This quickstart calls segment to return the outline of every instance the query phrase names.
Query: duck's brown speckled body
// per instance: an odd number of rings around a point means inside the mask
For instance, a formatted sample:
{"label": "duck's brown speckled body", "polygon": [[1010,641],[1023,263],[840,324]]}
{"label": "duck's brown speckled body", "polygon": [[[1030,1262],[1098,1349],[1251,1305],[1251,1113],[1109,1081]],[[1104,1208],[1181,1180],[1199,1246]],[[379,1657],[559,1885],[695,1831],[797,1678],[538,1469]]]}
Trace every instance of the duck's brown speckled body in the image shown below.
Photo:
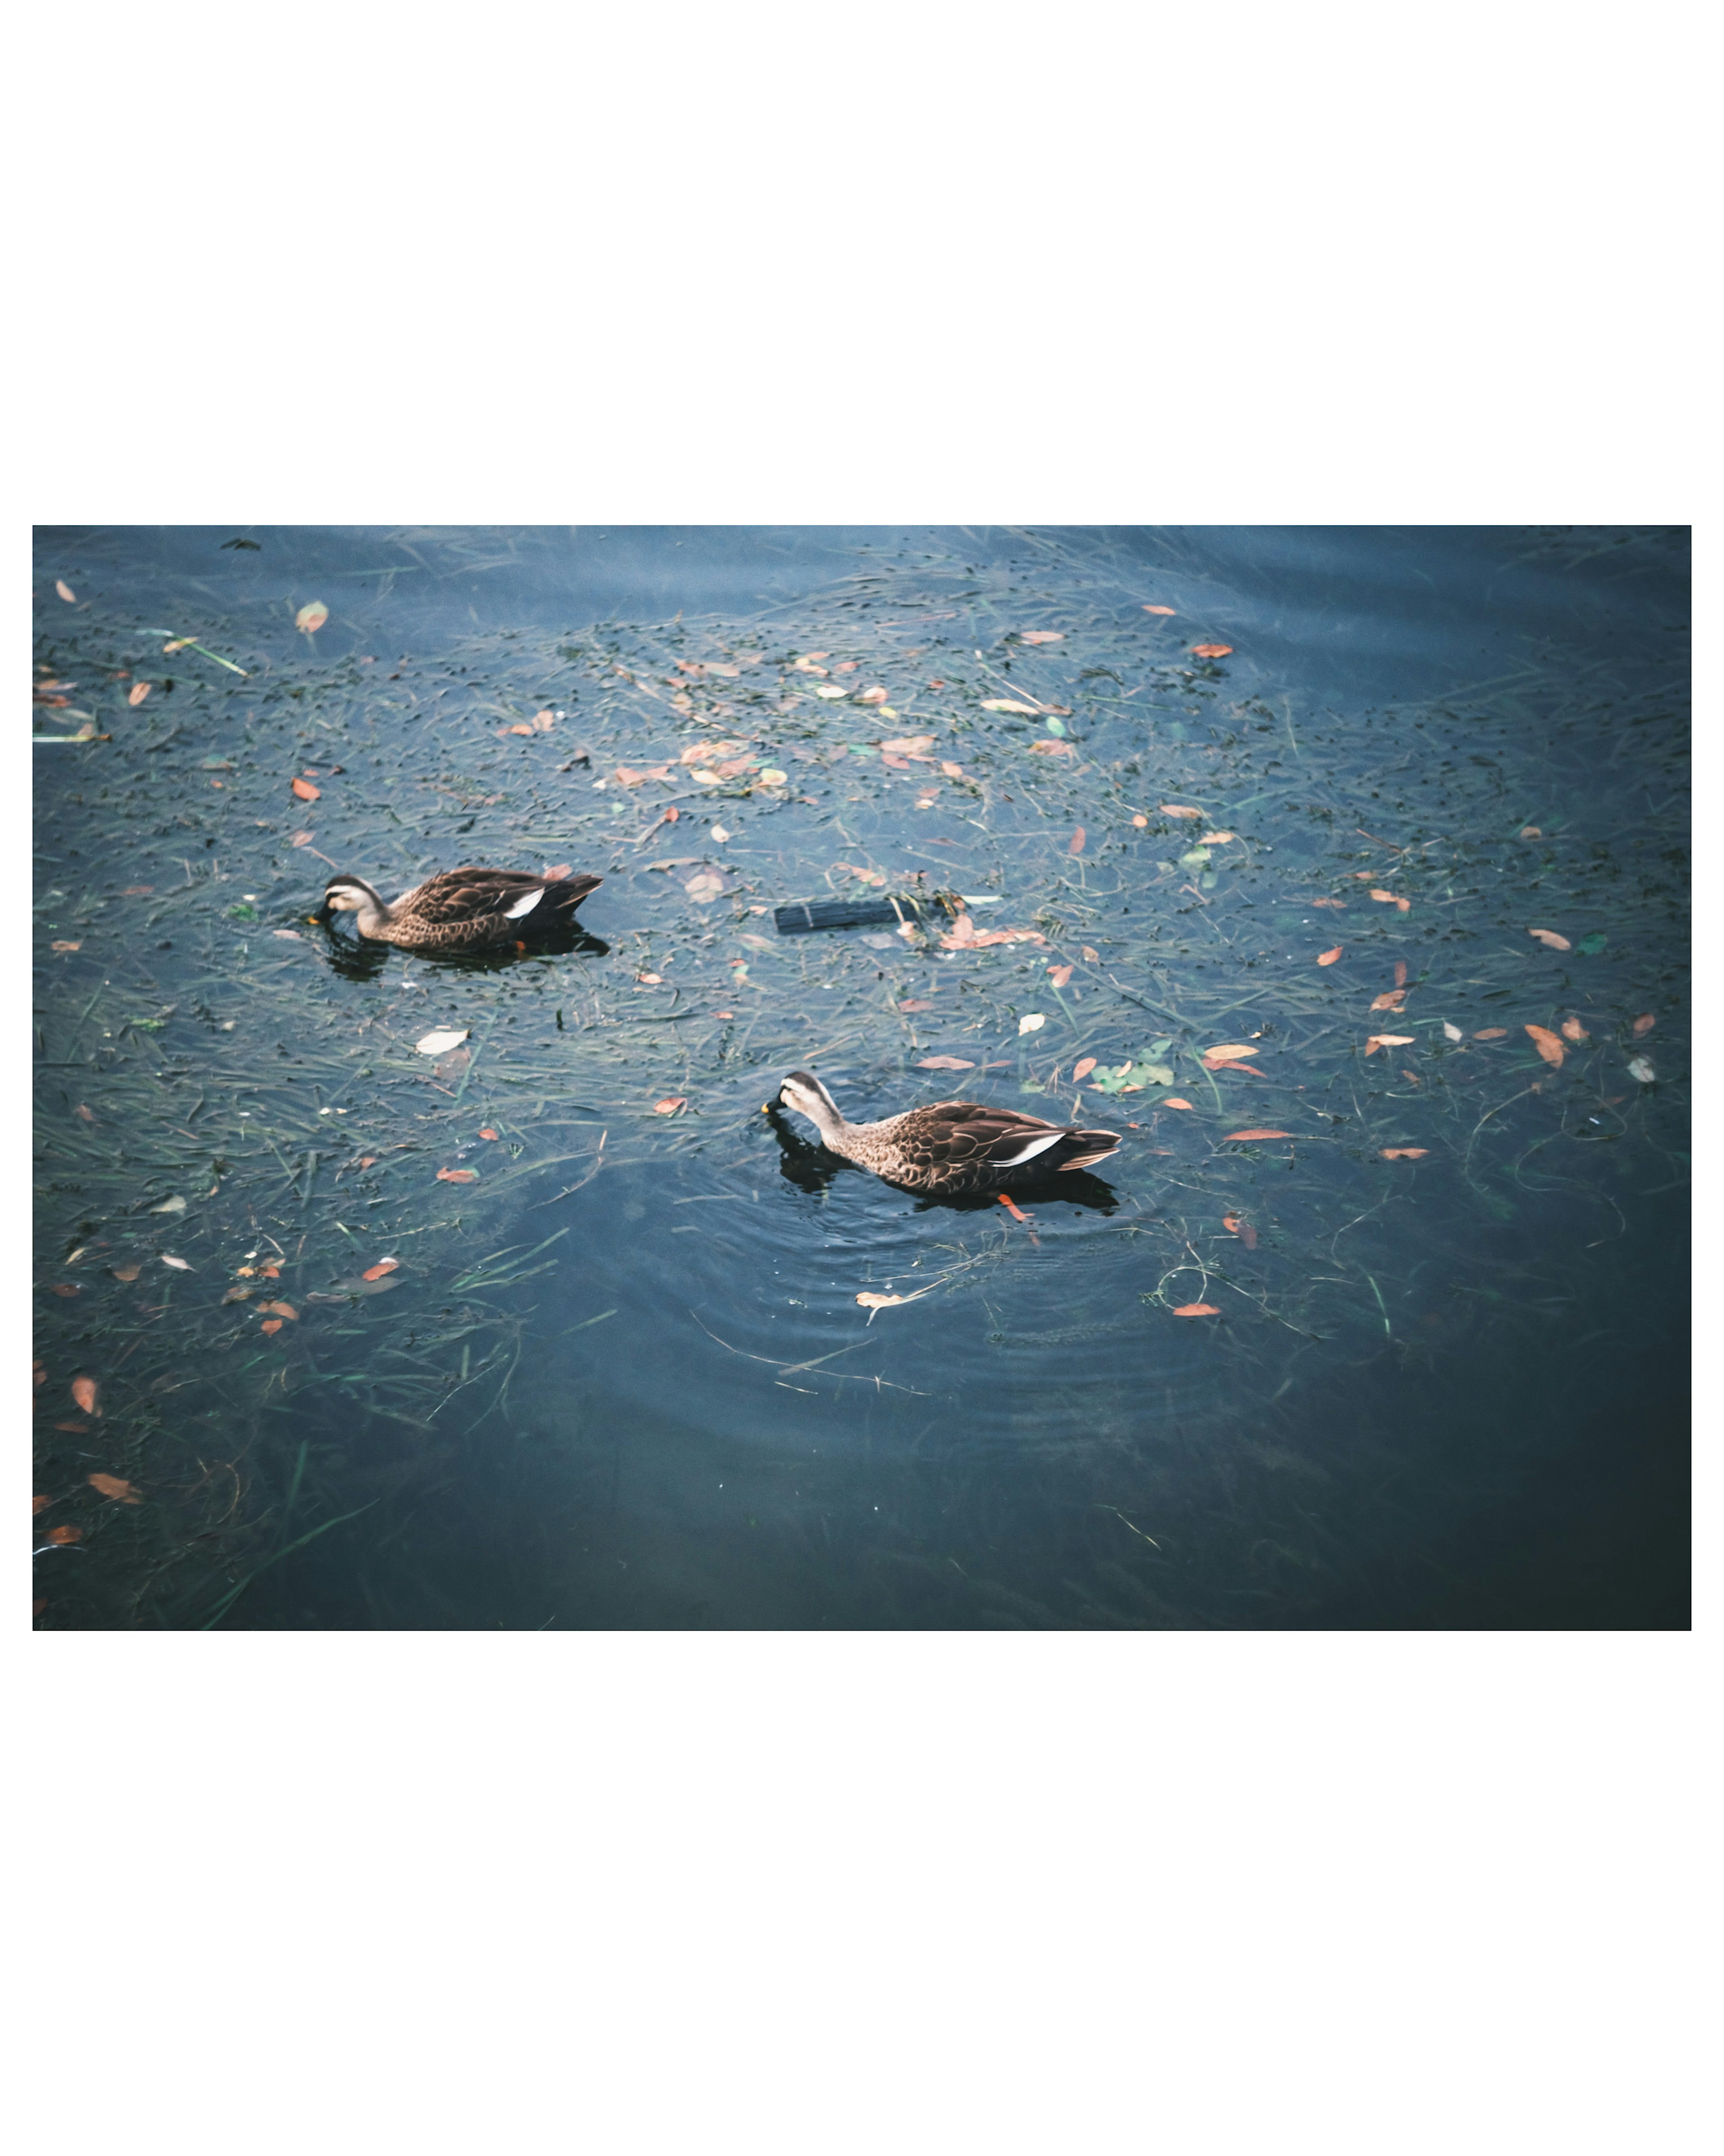
{"label": "duck's brown speckled body", "polygon": [[361,877],[343,874],[331,879],[326,891],[323,912],[353,911],[361,937],[415,949],[471,950],[522,940],[547,927],[564,923],[603,879],[593,874],[552,877],[490,868],[464,867],[436,875],[388,904]]}
{"label": "duck's brown speckled body", "polygon": [[784,1079],[779,1099],[814,1122],[827,1148],[886,1179],[920,1193],[959,1196],[997,1189],[1059,1171],[1090,1168],[1117,1150],[1121,1136],[1110,1131],[1059,1125],[1007,1109],[959,1101],[942,1101],[871,1123],[847,1123],[822,1082],[800,1070]]}

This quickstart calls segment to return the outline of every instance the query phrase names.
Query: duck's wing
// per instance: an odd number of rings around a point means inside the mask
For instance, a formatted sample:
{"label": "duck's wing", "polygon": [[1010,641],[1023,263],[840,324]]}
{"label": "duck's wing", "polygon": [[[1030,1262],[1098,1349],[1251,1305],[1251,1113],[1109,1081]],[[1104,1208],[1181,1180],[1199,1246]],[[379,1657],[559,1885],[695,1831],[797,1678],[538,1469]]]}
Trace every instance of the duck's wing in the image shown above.
{"label": "duck's wing", "polygon": [[1061,1165],[1086,1164],[1115,1150],[1121,1141],[1115,1132],[1056,1124],[1007,1109],[954,1100],[909,1113],[894,1137],[908,1158],[928,1168],[983,1167],[997,1171],[1026,1166],[1057,1148],[1070,1153],[1063,1141],[1080,1142],[1078,1158],[1062,1159]]}
{"label": "duck's wing", "polygon": [[534,914],[548,891],[555,892],[560,886],[523,872],[476,868],[460,868],[431,877],[412,894],[413,915],[428,923],[464,923],[490,921],[522,921]]}

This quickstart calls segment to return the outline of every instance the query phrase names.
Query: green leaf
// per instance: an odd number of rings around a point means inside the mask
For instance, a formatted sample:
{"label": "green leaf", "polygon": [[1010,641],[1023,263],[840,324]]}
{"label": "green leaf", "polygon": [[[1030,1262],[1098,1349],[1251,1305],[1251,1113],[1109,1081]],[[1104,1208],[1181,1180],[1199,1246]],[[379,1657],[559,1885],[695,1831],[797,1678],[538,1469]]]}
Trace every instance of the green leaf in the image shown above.
{"label": "green leaf", "polygon": [[1050,716],[1046,718],[1044,722],[1047,732],[1057,737],[1065,738],[1066,730],[1061,720],[1056,716]]}
{"label": "green leaf", "polygon": [[1198,869],[1208,868],[1212,856],[1207,848],[1198,846],[1179,856],[1179,865],[1183,867]]}
{"label": "green leaf", "polygon": [[1606,948],[1608,938],[1602,933],[1594,932],[1579,940],[1575,947],[1578,953],[1589,957],[1598,955]]}

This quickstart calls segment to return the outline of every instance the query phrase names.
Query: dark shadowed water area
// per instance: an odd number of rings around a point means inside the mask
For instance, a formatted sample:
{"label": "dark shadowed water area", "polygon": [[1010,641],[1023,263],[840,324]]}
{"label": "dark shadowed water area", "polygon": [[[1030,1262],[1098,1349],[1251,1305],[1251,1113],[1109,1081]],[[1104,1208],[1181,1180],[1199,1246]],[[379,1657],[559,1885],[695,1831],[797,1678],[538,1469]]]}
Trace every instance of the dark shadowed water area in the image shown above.
{"label": "dark shadowed water area", "polygon": [[[1672,530],[44,529],[35,541],[36,1622],[41,1628],[1673,1627],[1688,1622],[1689,542]],[[995,1200],[926,1201],[833,1160],[793,1115],[762,1111],[793,1067],[816,1070],[853,1119],[960,1095],[1122,1132],[1111,1160]],[[335,866],[395,891],[464,862],[602,874],[575,932],[475,960],[403,953],[310,919]],[[921,927],[777,936],[777,905],[883,893],[928,900]]]}

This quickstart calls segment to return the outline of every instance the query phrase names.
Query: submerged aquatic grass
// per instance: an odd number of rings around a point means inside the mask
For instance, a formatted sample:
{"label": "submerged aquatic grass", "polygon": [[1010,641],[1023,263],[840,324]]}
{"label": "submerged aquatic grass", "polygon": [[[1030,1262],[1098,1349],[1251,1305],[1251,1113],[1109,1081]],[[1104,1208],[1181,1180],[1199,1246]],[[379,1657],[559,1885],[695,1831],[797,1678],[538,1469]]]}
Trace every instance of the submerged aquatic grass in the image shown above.
{"label": "submerged aquatic grass", "polygon": [[[38,1524],[81,1530],[38,1563],[44,1624],[187,1625],[242,1622],[274,1593],[272,1622],[389,1622],[418,1520],[439,1522],[413,1622],[471,1621],[470,1550],[449,1573],[449,1519],[479,1478],[525,1573],[572,1561],[531,1500],[530,1432],[566,1420],[565,1507],[593,1529],[619,1424],[662,1426],[670,1398],[651,1364],[696,1352],[844,1417],[852,1478],[885,1445],[988,1515],[987,1460],[1011,1454],[1020,1518],[1042,1464],[1062,1527],[1057,1556],[948,1562],[906,1518],[893,1548],[837,1564],[874,1622],[1298,1622],[1358,1560],[1369,1481],[1443,1472],[1386,1442],[1345,1481],[1359,1518],[1285,1517],[1288,1476],[1337,1480],[1338,1463],[1276,1431],[1276,1403],[1366,1368],[1506,1354],[1554,1312],[1609,1311],[1608,1268],[1635,1205],[1686,1177],[1686,722],[1668,671],[1588,665],[1529,644],[1480,680],[1401,703],[1326,711],[1238,631],[1145,611],[1139,567],[1104,542],[1033,539],[1016,562],[877,560],[805,601],[735,616],[446,636],[423,655],[326,651],[283,619],[200,618],[189,649],[95,613],[44,621],[38,665],[70,680],[109,733],[38,769]],[[884,1192],[859,1211],[788,1122],[759,1111],[793,1066],[817,1067],[859,1116],[962,1091],[1127,1132],[1104,1182],[935,1215]],[[392,891],[460,861],[595,871],[606,881],[559,943],[446,961],[368,947],[310,921],[329,862]],[[777,937],[777,906],[870,894],[962,892],[1000,943],[927,925]],[[784,1578],[770,1622],[837,1607],[811,1526],[793,1507],[777,1522]],[[285,1561],[317,1539],[361,1584],[295,1617]],[[685,1522],[639,1621],[698,1621]],[[886,1394],[936,1403],[937,1437],[885,1418]],[[66,1409],[76,1375],[100,1380],[101,1417]],[[688,1198],[733,1199],[679,1244]],[[101,1500],[93,1469],[135,1484],[141,1506]],[[466,1039],[435,1060],[416,1045],[440,1029]]]}

